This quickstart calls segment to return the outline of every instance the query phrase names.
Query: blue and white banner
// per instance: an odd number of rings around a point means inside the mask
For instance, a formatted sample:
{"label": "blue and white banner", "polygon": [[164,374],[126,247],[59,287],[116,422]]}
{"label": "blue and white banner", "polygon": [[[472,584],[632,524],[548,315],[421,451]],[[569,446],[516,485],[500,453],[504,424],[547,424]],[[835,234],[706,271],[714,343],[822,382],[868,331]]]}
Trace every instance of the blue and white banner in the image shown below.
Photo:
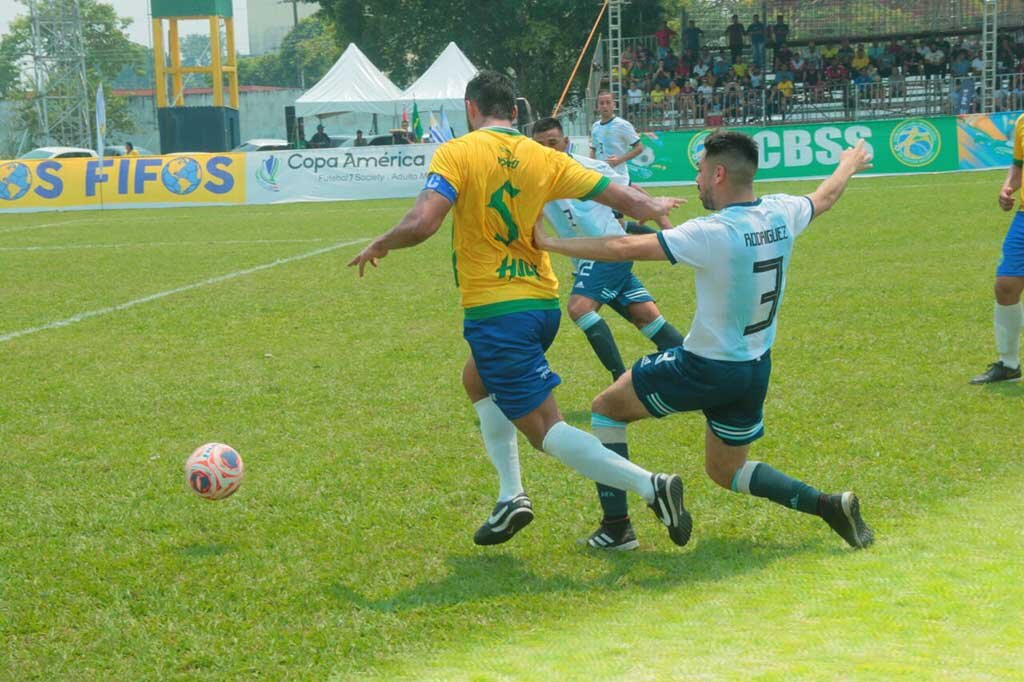
{"label": "blue and white banner", "polygon": [[356,200],[371,198],[400,198],[416,196],[423,188],[432,157],[439,145],[435,144],[406,145],[296,150],[247,153],[247,203],[259,204],[313,201]]}

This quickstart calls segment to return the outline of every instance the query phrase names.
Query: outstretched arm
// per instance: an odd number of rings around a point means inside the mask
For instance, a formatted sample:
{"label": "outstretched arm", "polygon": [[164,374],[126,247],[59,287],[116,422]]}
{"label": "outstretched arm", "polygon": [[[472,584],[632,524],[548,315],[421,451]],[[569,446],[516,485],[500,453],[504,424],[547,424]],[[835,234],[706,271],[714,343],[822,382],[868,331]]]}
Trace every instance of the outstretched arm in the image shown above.
{"label": "outstretched arm", "polygon": [[587,238],[551,238],[539,223],[533,232],[536,248],[577,258],[606,261],[667,260],[667,256],[659,241],[657,234],[633,235]]}
{"label": "outstretched arm", "polygon": [[619,211],[640,221],[655,220],[668,215],[673,209],[686,202],[685,198],[653,197],[635,188],[612,183],[607,186],[604,191],[592,199]]}
{"label": "outstretched arm", "polygon": [[823,181],[815,191],[808,195],[813,205],[814,211],[814,217],[818,217],[832,207],[839,199],[853,175],[860,171],[871,168],[872,155],[866,149],[864,140],[860,139],[854,147],[847,149],[841,153],[839,164],[831,176]]}
{"label": "outstretched arm", "polygon": [[613,155],[607,158],[606,162],[613,167],[629,161],[638,156],[643,152],[645,147],[642,142],[638,141],[629,151],[621,156]]}
{"label": "outstretched arm", "polygon": [[349,267],[358,266],[361,278],[368,263],[377,268],[377,262],[388,254],[390,250],[418,245],[433,235],[439,228],[453,203],[440,194],[431,190],[424,190],[418,196],[414,205],[394,228],[378,237],[359,253],[353,260],[348,263]]}

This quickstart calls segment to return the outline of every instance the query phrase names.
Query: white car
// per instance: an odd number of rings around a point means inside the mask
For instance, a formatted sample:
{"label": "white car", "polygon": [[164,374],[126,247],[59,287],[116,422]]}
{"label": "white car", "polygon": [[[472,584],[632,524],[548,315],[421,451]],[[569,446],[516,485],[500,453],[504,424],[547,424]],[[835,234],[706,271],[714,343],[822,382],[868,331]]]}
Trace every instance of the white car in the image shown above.
{"label": "white car", "polygon": [[68,158],[93,158],[97,157],[97,153],[93,150],[84,148],[52,146],[53,147],[42,147],[34,149],[20,156],[19,159],[45,159]]}
{"label": "white car", "polygon": [[272,151],[287,150],[292,147],[287,140],[281,139],[268,139],[258,138],[248,140],[230,151],[237,152]]}

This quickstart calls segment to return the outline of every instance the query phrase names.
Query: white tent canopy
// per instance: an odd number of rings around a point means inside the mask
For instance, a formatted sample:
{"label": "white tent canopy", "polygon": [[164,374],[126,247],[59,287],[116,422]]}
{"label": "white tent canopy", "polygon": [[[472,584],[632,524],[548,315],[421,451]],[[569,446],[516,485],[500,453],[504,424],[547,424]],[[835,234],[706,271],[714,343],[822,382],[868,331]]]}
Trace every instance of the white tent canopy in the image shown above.
{"label": "white tent canopy", "polygon": [[402,99],[402,93],[389,79],[380,72],[355,44],[349,44],[345,51],[326,75],[315,85],[296,100],[296,115],[324,117],[337,114],[358,113],[391,115],[395,113],[396,102]]}
{"label": "white tent canopy", "polygon": [[478,69],[473,65],[455,43],[451,42],[428,69],[407,89],[401,94],[401,98],[408,102],[415,101],[421,111],[437,111],[443,106],[447,112],[463,111],[465,107],[464,100],[465,89],[470,80],[478,73]]}

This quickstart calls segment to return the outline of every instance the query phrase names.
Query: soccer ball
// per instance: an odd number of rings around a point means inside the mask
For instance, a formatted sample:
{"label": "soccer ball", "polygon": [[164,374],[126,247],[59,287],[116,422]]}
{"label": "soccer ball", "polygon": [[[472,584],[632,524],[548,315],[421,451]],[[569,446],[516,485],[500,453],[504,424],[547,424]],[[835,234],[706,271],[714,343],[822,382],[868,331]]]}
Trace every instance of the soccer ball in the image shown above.
{"label": "soccer ball", "polygon": [[206,499],[214,500],[223,499],[233,494],[240,486],[244,476],[244,467],[240,455],[230,446],[219,443],[207,443],[196,449],[185,463],[185,474],[188,485],[197,494]]}

